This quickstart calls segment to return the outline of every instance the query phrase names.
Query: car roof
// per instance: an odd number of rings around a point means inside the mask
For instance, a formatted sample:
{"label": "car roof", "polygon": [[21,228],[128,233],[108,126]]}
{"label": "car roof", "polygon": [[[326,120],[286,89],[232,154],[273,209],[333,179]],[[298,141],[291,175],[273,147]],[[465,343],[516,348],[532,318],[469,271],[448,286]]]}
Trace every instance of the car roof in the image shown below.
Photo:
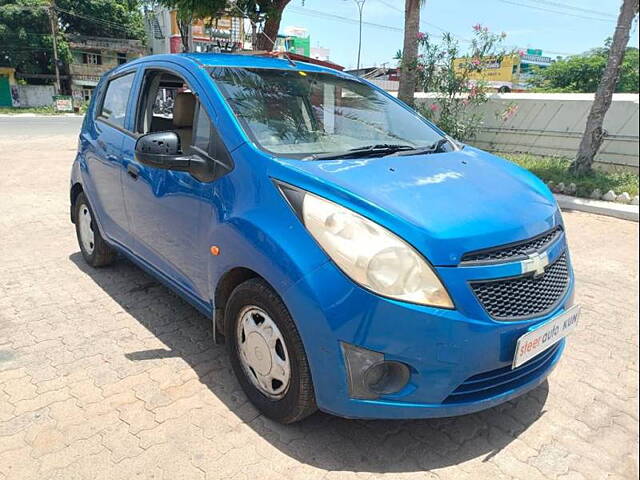
{"label": "car roof", "polygon": [[184,54],[164,54],[145,56],[127,63],[115,70],[122,70],[129,66],[139,63],[146,63],[156,61],[172,61],[188,68],[193,66],[208,67],[222,66],[231,67],[260,68],[266,68],[290,70],[300,70],[331,73],[351,77],[349,75],[339,71],[319,65],[298,61],[290,62],[286,59],[267,56],[218,53],[188,53]]}

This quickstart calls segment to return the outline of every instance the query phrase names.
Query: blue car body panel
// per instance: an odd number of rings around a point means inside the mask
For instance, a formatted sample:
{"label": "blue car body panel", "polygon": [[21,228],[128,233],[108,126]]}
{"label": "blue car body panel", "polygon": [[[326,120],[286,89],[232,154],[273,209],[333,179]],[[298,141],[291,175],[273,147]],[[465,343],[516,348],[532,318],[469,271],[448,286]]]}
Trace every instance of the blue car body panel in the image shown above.
{"label": "blue car body panel", "polygon": [[[534,371],[509,374],[507,387],[487,396],[464,395],[464,401],[451,401],[451,394],[470,377],[510,366],[518,337],[573,305],[573,273],[564,299],[548,314],[527,321],[497,322],[488,315],[470,290],[469,281],[503,278],[520,274],[520,263],[469,266],[459,265],[464,253],[531,238],[563,223],[556,202],[546,186],[532,174],[498,157],[468,146],[460,151],[431,155],[304,162],[270,155],[256,147],[246,135],[210,77],[209,67],[221,65],[322,71],[353,78],[343,73],[308,64],[291,65],[285,60],[239,55],[192,54],[148,56],[118,68],[103,77],[91,102],[80,135],[78,154],[72,170],[71,185],[81,185],[94,209],[98,225],[107,242],[189,300],[206,315],[213,316],[216,286],[226,273],[241,266],[261,276],[279,293],[296,323],[309,360],[318,405],[322,410],[349,417],[384,418],[409,418],[458,415],[489,407],[518,395],[541,383],[558,361],[564,347],[563,340],[543,366]],[[210,183],[200,182],[188,173],[156,169],[136,162],[134,151],[137,136],[95,119],[96,103],[108,79],[125,71],[136,72],[124,130],[133,130],[137,95],[147,69],[167,69],[185,78],[217,129],[233,161],[233,170]],[[449,310],[410,304],[381,297],[355,284],[334,264],[307,231],[275,185],[278,180],[332,200],[386,227],[410,243],[429,260],[454,301],[455,309]],[[340,341],[384,353],[385,358],[406,363],[411,369],[410,383],[400,392],[373,400],[350,399]],[[551,263],[568,249],[564,232],[548,251]],[[140,171],[136,182],[126,174],[130,164]],[[218,245],[222,254],[215,257],[209,254],[210,245]]]}

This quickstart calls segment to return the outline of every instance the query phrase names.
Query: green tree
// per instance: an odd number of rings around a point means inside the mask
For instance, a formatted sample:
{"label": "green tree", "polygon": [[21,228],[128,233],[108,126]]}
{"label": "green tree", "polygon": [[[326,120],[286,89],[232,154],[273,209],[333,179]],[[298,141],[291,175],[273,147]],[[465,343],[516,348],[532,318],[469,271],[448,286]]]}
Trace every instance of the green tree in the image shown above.
{"label": "green tree", "polygon": [[[581,55],[572,56],[557,61],[547,68],[537,68],[530,82],[538,91],[588,93],[596,92],[606,66],[611,44],[610,38],[603,48],[594,49]],[[637,48],[627,47],[625,53],[624,58],[615,91],[621,93],[639,92],[639,53]]]}
{"label": "green tree", "polygon": [[134,0],[57,0],[54,4],[49,0],[0,0],[0,64],[13,67],[20,73],[31,74],[53,74],[54,70],[51,28],[49,16],[52,11],[58,20],[57,37],[59,61],[67,64],[71,56],[65,37],[69,34],[79,34],[104,37],[144,39],[145,33],[142,14],[140,8],[141,2]]}
{"label": "green tree", "polygon": [[[18,73],[33,74],[54,74],[53,49],[49,13],[50,2],[43,0],[0,0],[0,65],[16,68]],[[69,50],[62,34],[60,32],[57,37],[60,59],[67,60],[70,56]]]}
{"label": "green tree", "polygon": [[124,38],[144,40],[146,36],[144,25],[144,20],[141,9],[142,1],[136,0],[54,0],[61,28],[64,32],[69,33],[91,36],[114,38]]}

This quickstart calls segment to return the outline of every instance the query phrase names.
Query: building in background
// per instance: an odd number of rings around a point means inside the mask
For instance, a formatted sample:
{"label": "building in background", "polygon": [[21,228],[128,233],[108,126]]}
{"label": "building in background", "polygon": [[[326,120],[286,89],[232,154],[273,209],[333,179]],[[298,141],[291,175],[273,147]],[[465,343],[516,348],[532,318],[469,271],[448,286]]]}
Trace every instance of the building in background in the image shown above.
{"label": "building in background", "polygon": [[522,52],[520,56],[520,81],[526,83],[528,80],[534,74],[536,69],[543,69],[549,67],[554,61],[550,56],[543,56],[541,49],[527,49],[526,53]]}
{"label": "building in background", "polygon": [[295,27],[291,26],[285,28],[283,34],[278,34],[275,43],[274,50],[280,52],[285,52],[294,53],[308,57],[311,57],[310,37],[307,29],[300,27]]}
{"label": "building in background", "polygon": [[69,75],[71,86],[71,92],[75,102],[84,102],[89,100],[93,90],[104,73],[117,66],[144,55],[147,53],[142,41],[138,40],[123,39],[83,36],[68,36],[72,58],[69,66]]}
{"label": "building in background", "polygon": [[347,70],[347,73],[361,77],[383,89],[390,91],[398,91],[399,83],[399,69],[395,67],[388,67],[385,65],[380,66],[368,67],[362,67],[359,69],[355,69]]}
{"label": "building in background", "polygon": [[310,50],[310,57],[316,59],[316,60],[329,61],[330,59],[330,51],[329,49],[318,46],[316,47],[311,47]]}
{"label": "building in background", "polygon": [[[195,19],[191,27],[192,35],[192,52],[231,52],[243,49],[244,23],[241,17],[223,16],[221,18],[204,21]],[[161,7],[157,7],[151,10],[146,11],[146,22],[148,42],[148,46],[151,54],[181,53],[183,51],[181,37],[176,18],[176,11]]]}

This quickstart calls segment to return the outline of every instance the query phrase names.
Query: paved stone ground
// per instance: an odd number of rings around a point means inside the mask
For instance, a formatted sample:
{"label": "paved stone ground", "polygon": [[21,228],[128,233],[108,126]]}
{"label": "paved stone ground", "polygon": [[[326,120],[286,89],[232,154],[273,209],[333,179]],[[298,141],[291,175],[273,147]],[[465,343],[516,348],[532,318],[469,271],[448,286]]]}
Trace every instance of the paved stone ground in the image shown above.
{"label": "paved stone ground", "polygon": [[318,413],[299,425],[283,427],[265,419],[248,403],[233,376],[223,348],[212,343],[208,320],[126,260],[103,270],[90,270],[82,261],[68,216],[68,175],[75,148],[75,137],[66,134],[27,138],[28,127],[9,136],[0,124],[0,435],[0,479],[148,478],[153,479],[245,478],[252,479],[388,478],[392,479],[467,478],[577,479],[638,478],[638,224],[568,211],[565,215],[578,281],[578,299],[584,306],[580,327],[572,337],[561,363],[544,386],[514,401],[488,411],[457,418],[426,421],[351,421]]}

